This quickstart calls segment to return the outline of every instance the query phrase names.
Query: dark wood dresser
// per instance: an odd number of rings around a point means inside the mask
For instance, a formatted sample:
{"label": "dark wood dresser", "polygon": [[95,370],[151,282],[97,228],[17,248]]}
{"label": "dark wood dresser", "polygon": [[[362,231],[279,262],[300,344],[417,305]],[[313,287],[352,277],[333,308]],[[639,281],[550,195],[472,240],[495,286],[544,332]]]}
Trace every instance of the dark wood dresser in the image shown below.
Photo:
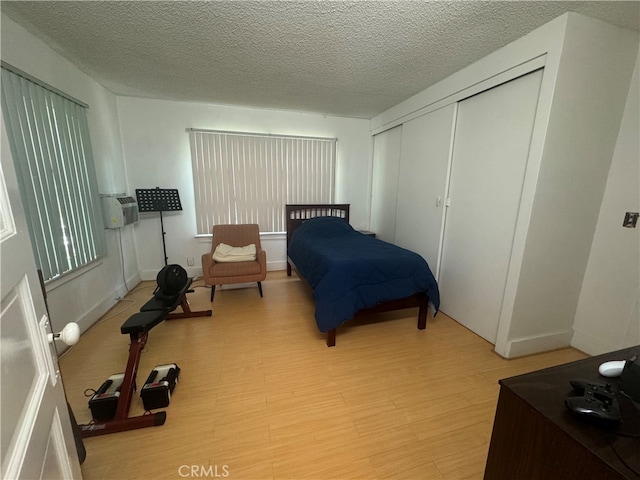
{"label": "dark wood dresser", "polygon": [[575,394],[569,382],[573,380],[585,380],[600,384],[610,383],[615,389],[619,384],[619,379],[601,377],[598,372],[599,365],[608,360],[624,360],[640,353],[638,346],[502,380],[487,462],[484,480],[549,480],[553,479],[578,480],[640,479],[640,462],[640,405],[624,395],[619,395],[622,422],[616,427],[602,427],[587,419],[571,414],[564,405],[564,399],[570,394]]}

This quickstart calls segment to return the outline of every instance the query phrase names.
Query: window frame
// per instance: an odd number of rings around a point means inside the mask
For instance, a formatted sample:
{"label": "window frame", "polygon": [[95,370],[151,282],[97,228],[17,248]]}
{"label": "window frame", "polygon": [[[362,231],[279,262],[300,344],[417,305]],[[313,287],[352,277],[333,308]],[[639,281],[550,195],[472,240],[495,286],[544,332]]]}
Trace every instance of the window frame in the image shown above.
{"label": "window frame", "polygon": [[91,268],[104,257],[106,250],[105,234],[87,117],[87,105],[2,61],[2,114],[17,175],[21,198],[27,215],[29,232],[36,263],[42,271],[46,285],[59,284],[58,280],[76,275]]}
{"label": "window frame", "polygon": [[262,234],[282,234],[286,229],[284,205],[288,203],[333,203],[335,199],[335,185],[338,144],[337,138],[267,134],[231,131],[187,128],[191,153],[196,223],[196,237],[210,236],[214,224],[233,223],[258,223]]}

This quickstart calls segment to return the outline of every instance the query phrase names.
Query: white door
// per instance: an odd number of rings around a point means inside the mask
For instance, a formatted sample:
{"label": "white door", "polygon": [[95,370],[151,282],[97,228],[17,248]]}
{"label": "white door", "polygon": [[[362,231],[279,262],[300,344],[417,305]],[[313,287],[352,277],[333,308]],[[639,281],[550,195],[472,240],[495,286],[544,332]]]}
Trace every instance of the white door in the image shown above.
{"label": "white door", "polygon": [[0,406],[1,436],[0,440],[1,462],[1,478],[6,479],[35,479],[82,478],[65,396],[61,380],[54,346],[48,343],[49,324],[28,234],[25,216],[20,199],[15,172],[3,120],[0,129],[2,133],[0,180],[0,255],[1,279],[0,338],[1,372]]}
{"label": "white door", "polygon": [[451,104],[403,124],[400,166],[398,181],[397,216],[395,234],[395,244],[420,254],[427,261],[434,275],[438,278],[438,268],[442,225],[444,221],[444,200],[452,141],[456,104]]}
{"label": "white door", "polygon": [[391,129],[374,136],[374,146],[371,211],[370,229],[375,232],[378,239],[393,243],[395,234],[398,173],[401,150],[402,125]]}
{"label": "white door", "polygon": [[490,342],[495,344],[523,183],[542,75],[541,69],[461,101],[458,106],[449,191],[451,206],[447,209],[439,283],[442,311]]}

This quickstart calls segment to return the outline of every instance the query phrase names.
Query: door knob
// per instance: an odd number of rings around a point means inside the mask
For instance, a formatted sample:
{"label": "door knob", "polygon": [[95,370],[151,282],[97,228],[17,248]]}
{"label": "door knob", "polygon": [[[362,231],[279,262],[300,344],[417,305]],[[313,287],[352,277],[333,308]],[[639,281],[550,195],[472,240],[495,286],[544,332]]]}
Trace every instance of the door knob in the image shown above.
{"label": "door knob", "polygon": [[78,324],[74,322],[69,322],[71,323],[66,324],[62,331],[58,333],[48,333],[48,339],[49,343],[53,343],[55,339],[59,339],[65,344],[70,346],[76,344],[79,339],[80,335],[80,330]]}

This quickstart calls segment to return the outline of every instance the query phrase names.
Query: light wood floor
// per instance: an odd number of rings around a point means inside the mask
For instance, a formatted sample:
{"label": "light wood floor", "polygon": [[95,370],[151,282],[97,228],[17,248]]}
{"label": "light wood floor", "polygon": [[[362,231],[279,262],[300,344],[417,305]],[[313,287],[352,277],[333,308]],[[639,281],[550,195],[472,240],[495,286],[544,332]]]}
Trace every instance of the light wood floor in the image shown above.
{"label": "light wood floor", "polygon": [[[287,278],[284,272],[271,272],[263,283],[264,298],[260,298],[256,287],[216,290],[212,317],[165,321],[152,330],[140,363],[138,387],[156,364],[177,363],[182,371],[167,412],[166,425],[85,439],[87,458],[82,468],[84,479],[192,478],[197,477],[241,479],[481,479],[488,450],[500,379],[586,357],[572,348],[508,361],[491,352],[493,346],[441,313],[429,319],[426,331],[416,330],[416,309],[388,313],[353,322],[338,330],[337,347],[328,348],[313,319],[314,307],[309,291],[296,277]],[[91,420],[84,389],[97,387],[112,374],[123,372],[128,354],[128,336],[120,335],[120,325],[151,297],[155,282],[142,283],[60,359],[67,396],[80,424]],[[199,287],[188,297],[193,310],[209,309],[209,288]],[[142,402],[136,394],[130,413],[142,414]]]}

